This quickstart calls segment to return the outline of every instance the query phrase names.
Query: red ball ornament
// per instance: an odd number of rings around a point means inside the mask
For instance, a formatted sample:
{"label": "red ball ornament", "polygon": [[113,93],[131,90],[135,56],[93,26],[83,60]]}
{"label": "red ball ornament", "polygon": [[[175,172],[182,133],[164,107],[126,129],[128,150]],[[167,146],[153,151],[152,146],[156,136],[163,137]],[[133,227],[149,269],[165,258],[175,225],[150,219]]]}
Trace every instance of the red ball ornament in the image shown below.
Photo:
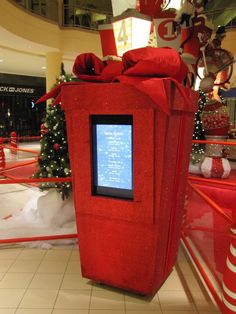
{"label": "red ball ornament", "polygon": [[55,143],[53,147],[54,149],[54,150],[58,151],[60,147],[61,146],[57,143]]}
{"label": "red ball ornament", "polygon": [[45,126],[44,124],[41,124],[40,128],[41,136],[42,136],[48,132],[48,130]]}

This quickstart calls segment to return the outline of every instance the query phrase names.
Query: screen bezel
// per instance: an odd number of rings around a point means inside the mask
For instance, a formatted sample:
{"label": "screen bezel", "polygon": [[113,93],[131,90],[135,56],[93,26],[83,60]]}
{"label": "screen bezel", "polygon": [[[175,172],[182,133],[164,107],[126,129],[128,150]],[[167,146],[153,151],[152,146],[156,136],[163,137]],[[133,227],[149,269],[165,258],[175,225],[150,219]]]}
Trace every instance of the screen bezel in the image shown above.
{"label": "screen bezel", "polygon": [[[91,139],[92,147],[92,195],[100,196],[104,196],[123,199],[127,199],[132,200],[133,198],[133,115],[91,115],[91,125],[92,141]],[[99,186],[98,184],[97,153],[97,140],[96,125],[100,124],[109,125],[115,124],[114,125],[131,125],[131,147],[132,157],[131,161],[132,165],[131,164],[132,184],[132,189],[125,189],[110,187]]]}

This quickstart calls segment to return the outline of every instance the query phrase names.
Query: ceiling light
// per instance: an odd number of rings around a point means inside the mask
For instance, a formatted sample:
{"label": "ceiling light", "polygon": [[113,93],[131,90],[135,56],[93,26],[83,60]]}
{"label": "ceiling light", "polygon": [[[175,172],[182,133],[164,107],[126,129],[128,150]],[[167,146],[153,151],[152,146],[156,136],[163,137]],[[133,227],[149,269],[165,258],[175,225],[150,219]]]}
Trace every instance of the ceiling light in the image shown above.
{"label": "ceiling light", "polygon": [[0,59],[0,62],[3,62],[3,59]]}
{"label": "ceiling light", "polygon": [[45,70],[46,68],[46,66],[42,66],[41,69]]}

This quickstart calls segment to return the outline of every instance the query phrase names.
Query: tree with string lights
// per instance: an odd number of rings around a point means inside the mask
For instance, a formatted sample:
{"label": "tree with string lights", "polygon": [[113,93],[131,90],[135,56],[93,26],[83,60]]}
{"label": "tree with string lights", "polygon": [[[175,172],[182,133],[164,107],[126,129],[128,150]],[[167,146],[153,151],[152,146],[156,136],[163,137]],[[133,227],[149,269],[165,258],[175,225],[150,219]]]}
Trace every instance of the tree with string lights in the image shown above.
{"label": "tree with string lights", "polygon": [[[47,106],[46,115],[42,122],[41,130],[42,136],[40,143],[41,148],[40,153],[38,160],[38,170],[34,177],[37,178],[61,178],[70,176],[70,163],[68,149],[65,117],[64,112],[61,108],[61,104],[54,105],[53,102]],[[60,182],[45,182],[40,185],[40,188],[43,190],[51,188],[56,188],[61,195],[63,199],[68,197],[71,191],[71,184],[68,182],[58,183]],[[61,75],[57,78],[55,86],[60,84],[64,82],[68,82],[72,81],[72,75],[67,75],[64,70],[63,64],[62,63],[61,71]]]}
{"label": "tree with string lights", "polygon": [[[202,112],[207,101],[207,98],[205,93],[201,91],[199,91],[199,96],[200,94],[198,105],[198,110],[195,114],[194,125],[193,140],[205,140],[205,133],[203,127],[201,118]],[[191,164],[195,164],[200,162],[204,156],[205,150],[205,145],[196,143],[192,145],[191,160]]]}

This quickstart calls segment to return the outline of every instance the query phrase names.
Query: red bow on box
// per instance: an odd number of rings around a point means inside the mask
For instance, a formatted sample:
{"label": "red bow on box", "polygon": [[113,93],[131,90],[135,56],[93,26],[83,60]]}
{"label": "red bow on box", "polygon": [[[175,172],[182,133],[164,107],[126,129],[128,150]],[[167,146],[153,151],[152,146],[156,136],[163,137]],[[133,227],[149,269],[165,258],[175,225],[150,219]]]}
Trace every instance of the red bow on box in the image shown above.
{"label": "red bow on box", "polygon": [[[188,69],[176,50],[171,48],[161,48],[147,47],[145,48],[140,48],[128,51],[122,56],[122,62],[116,61],[103,61],[92,53],[80,54],[76,59],[73,68],[74,74],[81,80],[88,82],[102,82],[100,83],[114,82],[118,81],[122,83],[131,85],[149,96],[154,102],[158,108],[167,114],[169,114],[169,103],[164,84],[164,80],[166,79],[173,82],[182,96],[184,104],[184,107],[190,107],[191,100],[186,93],[186,89],[181,84],[188,72]],[[62,86],[69,83],[63,83],[58,85],[51,91],[39,99],[37,103],[42,102],[54,97],[54,105],[61,101],[60,91]],[[85,82],[74,82],[74,84],[82,84]]]}

